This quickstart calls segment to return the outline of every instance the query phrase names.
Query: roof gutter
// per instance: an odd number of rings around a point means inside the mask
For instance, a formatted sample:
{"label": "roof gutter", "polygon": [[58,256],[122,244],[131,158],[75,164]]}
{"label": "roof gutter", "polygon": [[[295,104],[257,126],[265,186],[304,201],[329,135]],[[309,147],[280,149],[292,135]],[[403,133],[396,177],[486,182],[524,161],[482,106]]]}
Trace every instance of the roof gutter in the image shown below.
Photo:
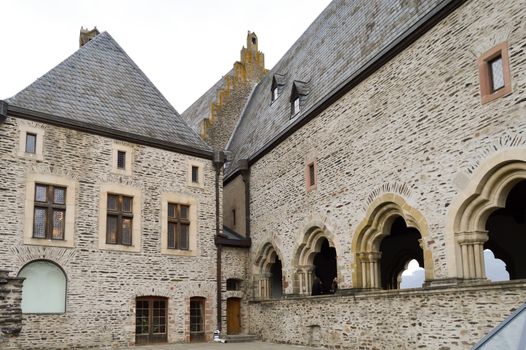
{"label": "roof gutter", "polygon": [[[251,165],[268,153],[304,125],[317,116],[351,90],[374,73],[425,34],[443,19],[444,19],[468,0],[446,0],[436,7],[403,33],[389,45],[381,51],[357,71],[327,94],[317,103],[308,110],[303,115],[281,132],[249,158],[249,164]],[[225,176],[224,181],[226,184],[241,173],[239,167]]]}
{"label": "roof gutter", "polygon": [[154,138],[116,130],[106,127],[100,126],[85,122],[71,120],[61,117],[11,105],[4,101],[0,101],[0,122],[2,122],[2,112],[4,107],[10,116],[49,124],[88,133],[111,138],[143,145],[207,159],[212,160],[214,155],[213,151],[199,150],[186,145],[162,141]]}

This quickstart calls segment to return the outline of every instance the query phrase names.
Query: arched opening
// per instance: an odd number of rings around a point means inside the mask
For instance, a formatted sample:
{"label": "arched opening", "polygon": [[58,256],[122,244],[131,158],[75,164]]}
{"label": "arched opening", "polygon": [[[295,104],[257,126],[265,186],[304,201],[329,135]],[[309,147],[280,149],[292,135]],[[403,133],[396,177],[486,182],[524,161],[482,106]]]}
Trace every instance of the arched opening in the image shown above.
{"label": "arched opening", "polygon": [[271,243],[267,243],[262,246],[255,262],[255,269],[254,274],[256,285],[256,291],[255,296],[262,299],[273,298],[278,298],[282,296],[283,292],[283,282],[282,263],[274,247]]}
{"label": "arched opening", "polygon": [[283,293],[282,290],[282,277],[283,279],[282,272],[282,264],[278,257],[276,260],[271,266],[270,269],[270,275],[271,293],[270,297],[273,298],[277,298],[281,297]]}
{"label": "arched opening", "polygon": [[[337,268],[336,251],[334,247],[330,247],[329,243],[327,239],[323,239],[320,250],[315,256],[313,261],[315,277],[317,277],[321,283],[319,290],[320,294],[329,294],[334,292],[331,287],[334,280],[337,276]],[[313,286],[312,291],[317,290]]]}
{"label": "arched opening", "polygon": [[425,270],[421,267],[419,263],[416,259],[412,259],[412,260],[408,262],[406,267],[400,275],[399,282],[399,289],[421,288],[425,280]]}
{"label": "arched opening", "polygon": [[523,253],[526,246],[526,180],[522,180],[513,186],[506,199],[505,206],[494,211],[488,218],[486,222],[486,229],[488,232],[488,239],[484,245],[484,249],[491,250],[495,257],[503,261],[509,274],[509,279],[526,279],[526,254]]}
{"label": "arched opening", "polygon": [[189,321],[190,331],[190,342],[200,342],[206,340],[205,331],[205,303],[206,299],[202,297],[190,297],[190,317]]}
{"label": "arched opening", "polygon": [[38,260],[26,264],[20,271],[18,275],[25,278],[22,291],[22,313],[64,313],[66,302],[66,275],[60,267],[51,261],[43,260]]}
{"label": "arched opening", "polygon": [[400,288],[402,274],[412,259],[416,260],[420,266],[424,268],[424,280],[429,281],[433,279],[434,273],[432,252],[426,243],[429,239],[428,227],[425,219],[421,213],[412,207],[401,197],[392,193],[386,193],[372,202],[363,221],[359,225],[353,237],[351,248],[354,258],[352,273],[354,287],[378,289],[395,289]]}
{"label": "arched opening", "polygon": [[381,257],[380,262],[381,286],[384,289],[399,289],[399,279],[403,271],[406,269],[408,262],[414,259],[422,266],[424,266],[423,253],[419,241],[421,237],[419,231],[415,228],[407,227],[405,220],[401,216],[397,216],[394,220],[387,236],[382,239],[380,246]]}

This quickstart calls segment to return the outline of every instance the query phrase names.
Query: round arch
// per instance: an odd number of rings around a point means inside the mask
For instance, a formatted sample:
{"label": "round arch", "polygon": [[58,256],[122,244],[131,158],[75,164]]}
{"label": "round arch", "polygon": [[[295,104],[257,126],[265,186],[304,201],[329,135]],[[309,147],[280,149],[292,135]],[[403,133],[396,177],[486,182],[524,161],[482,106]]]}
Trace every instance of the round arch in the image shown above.
{"label": "round arch", "polygon": [[273,243],[267,241],[261,245],[254,261],[254,274],[256,287],[255,296],[264,299],[274,297],[280,297],[283,292],[283,271],[282,266],[283,262],[282,255]]}
{"label": "round arch", "polygon": [[513,187],[520,182],[526,179],[526,149],[522,148],[505,149],[494,155],[476,169],[469,183],[457,198],[451,203],[446,222],[446,248],[452,262],[448,268],[448,274],[452,277],[457,277],[471,279],[486,279],[484,264],[483,246],[488,239],[488,233],[486,229],[486,223],[490,215],[496,210],[505,207],[507,197]]}
{"label": "round arch", "polygon": [[365,215],[365,219],[359,224],[352,238],[351,252],[353,257],[352,274],[353,287],[364,288],[379,288],[381,283],[379,262],[381,254],[380,247],[382,240],[389,235],[392,224],[400,217],[404,220],[408,228],[416,229],[419,233],[421,238],[419,242],[423,252],[423,257],[426,281],[434,279],[434,273],[432,253],[425,243],[429,238],[428,225],[423,215],[417,210],[408,204],[405,199],[398,195],[393,193],[387,193],[373,200]]}

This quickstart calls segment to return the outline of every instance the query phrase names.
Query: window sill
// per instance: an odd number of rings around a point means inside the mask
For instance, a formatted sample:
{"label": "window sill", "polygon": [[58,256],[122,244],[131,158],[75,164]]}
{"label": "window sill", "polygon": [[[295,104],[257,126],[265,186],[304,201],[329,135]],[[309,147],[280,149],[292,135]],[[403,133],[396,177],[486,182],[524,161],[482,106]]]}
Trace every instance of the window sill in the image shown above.
{"label": "window sill", "polygon": [[112,251],[124,252],[133,253],[139,253],[142,251],[141,250],[139,246],[131,245],[127,245],[111,244],[103,243],[99,245],[99,250]]}
{"label": "window sill", "polygon": [[18,152],[18,157],[21,158],[36,161],[44,161],[43,154],[32,153],[20,152],[19,154]]}
{"label": "window sill", "polygon": [[161,254],[165,255],[174,256],[197,256],[198,254],[198,252],[194,250],[184,250],[167,248],[163,247],[161,251]]}
{"label": "window sill", "polygon": [[24,245],[41,246],[59,247],[64,248],[74,248],[74,242],[72,241],[64,240],[42,239],[38,238],[34,238],[30,237],[32,238],[24,238]]}

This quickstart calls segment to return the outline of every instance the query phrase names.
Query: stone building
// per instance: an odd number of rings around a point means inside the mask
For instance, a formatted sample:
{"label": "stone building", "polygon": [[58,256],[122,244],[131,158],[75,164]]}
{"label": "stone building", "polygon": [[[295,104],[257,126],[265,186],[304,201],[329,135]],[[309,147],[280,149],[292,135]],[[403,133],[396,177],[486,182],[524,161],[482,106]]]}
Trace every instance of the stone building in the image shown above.
{"label": "stone building", "polygon": [[[0,227],[0,262],[2,269],[11,271],[0,278],[1,309],[9,311],[0,317],[0,349],[62,349],[124,346],[157,341],[179,342],[210,339],[216,326],[216,252],[214,238],[221,222],[219,207],[222,191],[220,158],[186,124],[175,110],[109,34],[83,30],[78,51],[15,96],[1,103],[0,141],[2,190],[0,196],[2,223]],[[20,296],[21,278],[25,278],[23,290]]]}
{"label": "stone building", "polygon": [[[83,31],[80,50],[18,95],[0,104],[0,143],[3,180],[0,261],[11,274],[1,273],[0,294],[7,316],[0,317],[1,343],[6,348],[118,346],[150,341],[188,341],[210,337],[215,327],[228,334],[251,333],[267,341],[353,349],[468,349],[523,303],[526,297],[525,226],[526,216],[526,1],[453,0],[397,1],[334,0],[272,69],[266,70],[256,34],[248,32],[246,46],[231,71],[179,116],[107,33]],[[40,306],[32,288],[42,281],[35,272],[43,271],[54,281],[52,314],[30,311]],[[485,274],[489,251],[505,265],[509,281],[493,281]],[[409,263],[419,265],[423,276],[418,286],[403,289]],[[114,216],[117,221],[117,238],[130,228],[132,245],[111,243]],[[37,212],[44,209],[59,215],[61,225],[42,225]],[[55,198],[58,188],[60,203],[38,200],[40,191]],[[166,325],[164,333],[148,334],[143,330],[158,328],[161,318]],[[126,200],[134,210],[123,212]],[[133,215],[133,225],[123,225]],[[24,285],[19,309],[22,277]]]}
{"label": "stone building", "polygon": [[[467,349],[526,300],[524,250],[526,139],[524,126],[526,119],[526,1],[520,0],[507,2],[438,0],[372,2],[335,0],[328,6],[281,59],[254,88],[240,115],[229,117],[238,123],[227,145],[228,162],[225,166],[223,216],[226,228],[251,241],[251,248],[237,248],[239,256],[247,250],[246,277],[248,303],[241,306],[241,314],[248,314],[248,330],[267,341],[357,349]],[[494,282],[486,278],[485,265],[492,252],[506,268],[510,281]],[[404,274],[410,262],[419,265],[424,277],[417,288],[401,289]],[[195,105],[183,113],[194,128],[199,118]],[[334,295],[333,281],[340,287]],[[207,101],[208,92],[198,102]]]}

